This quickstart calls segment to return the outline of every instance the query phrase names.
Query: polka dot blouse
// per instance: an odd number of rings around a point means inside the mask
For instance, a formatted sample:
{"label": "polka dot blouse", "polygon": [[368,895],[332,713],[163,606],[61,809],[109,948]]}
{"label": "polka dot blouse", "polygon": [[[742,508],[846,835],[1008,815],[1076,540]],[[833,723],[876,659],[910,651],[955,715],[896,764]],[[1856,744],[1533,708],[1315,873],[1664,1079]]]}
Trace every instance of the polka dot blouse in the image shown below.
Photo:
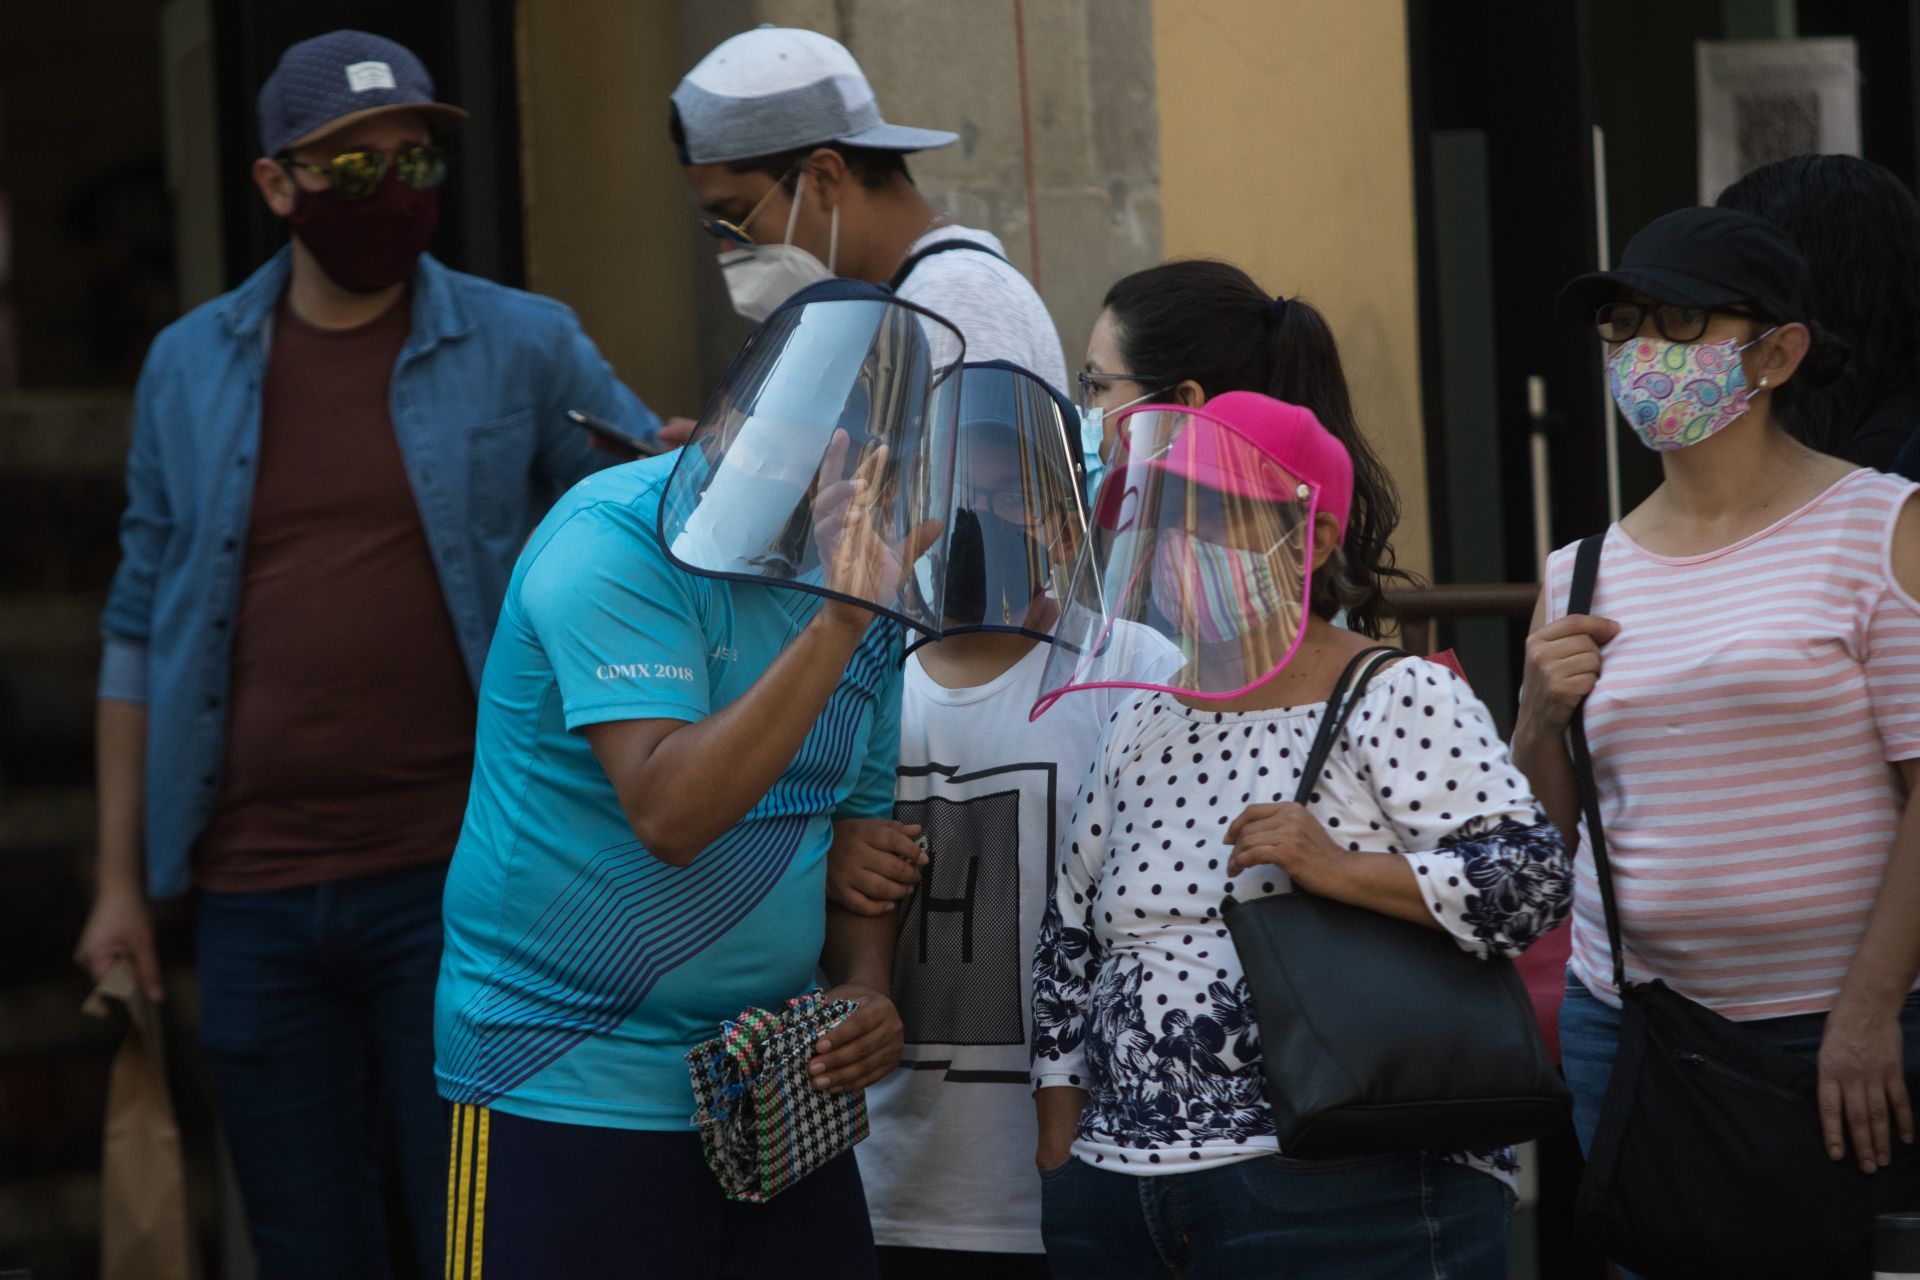
{"label": "polka dot blouse", "polygon": [[[1259,864],[1230,879],[1226,828],[1249,804],[1291,800],[1326,704],[1228,714],[1191,709],[1160,692],[1124,704],[1108,725],[1062,842],[1034,964],[1033,1087],[1074,1086],[1090,1092],[1074,1149],[1079,1158],[1117,1171],[1144,1174],[1184,1171],[1274,1153],[1278,1148],[1262,1085],[1257,1032],[1241,968],[1220,913],[1228,894],[1242,901],[1290,890],[1285,871]],[[1379,674],[1363,693],[1326,764],[1309,808],[1331,837],[1349,849],[1402,855],[1411,863],[1436,921],[1470,952],[1515,955],[1566,917],[1571,893],[1568,861],[1558,833],[1541,812],[1482,705],[1451,671],[1420,660],[1404,660]],[[1457,1157],[1509,1180],[1516,1167],[1508,1150]]]}

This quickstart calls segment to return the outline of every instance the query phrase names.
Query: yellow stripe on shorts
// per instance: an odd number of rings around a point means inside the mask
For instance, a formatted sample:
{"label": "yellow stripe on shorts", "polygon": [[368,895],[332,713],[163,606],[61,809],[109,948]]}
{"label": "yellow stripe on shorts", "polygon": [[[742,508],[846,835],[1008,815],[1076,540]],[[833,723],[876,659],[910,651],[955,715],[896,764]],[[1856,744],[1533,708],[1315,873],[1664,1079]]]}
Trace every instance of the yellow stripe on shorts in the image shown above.
{"label": "yellow stripe on shorts", "polygon": [[484,1256],[484,1230],[488,1160],[488,1144],[491,1114],[490,1108],[478,1108],[479,1125],[472,1209],[473,1230],[470,1252],[471,1262],[469,1280],[482,1280],[482,1267]]}
{"label": "yellow stripe on shorts", "polygon": [[456,1103],[450,1140],[449,1191],[445,1280],[481,1280],[483,1264],[485,1197],[491,1113],[488,1108]]}
{"label": "yellow stripe on shorts", "polygon": [[454,1265],[454,1228],[457,1203],[457,1182],[460,1165],[459,1156],[460,1136],[467,1107],[461,1104],[455,1104],[452,1111],[446,1220],[446,1238],[443,1256],[443,1280],[455,1280]]}

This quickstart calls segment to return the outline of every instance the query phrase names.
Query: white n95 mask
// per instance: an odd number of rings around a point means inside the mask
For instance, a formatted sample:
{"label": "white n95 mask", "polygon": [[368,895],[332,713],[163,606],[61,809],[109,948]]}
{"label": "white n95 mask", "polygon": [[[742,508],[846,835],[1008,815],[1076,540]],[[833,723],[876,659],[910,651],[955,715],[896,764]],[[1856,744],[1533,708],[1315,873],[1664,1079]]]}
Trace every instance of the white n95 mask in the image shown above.
{"label": "white n95 mask", "polygon": [[839,208],[832,210],[830,221],[829,261],[824,265],[808,251],[790,243],[803,195],[806,178],[804,171],[799,175],[783,244],[746,246],[725,252],[718,259],[734,311],[755,323],[763,322],[779,306],[807,286],[836,277]]}

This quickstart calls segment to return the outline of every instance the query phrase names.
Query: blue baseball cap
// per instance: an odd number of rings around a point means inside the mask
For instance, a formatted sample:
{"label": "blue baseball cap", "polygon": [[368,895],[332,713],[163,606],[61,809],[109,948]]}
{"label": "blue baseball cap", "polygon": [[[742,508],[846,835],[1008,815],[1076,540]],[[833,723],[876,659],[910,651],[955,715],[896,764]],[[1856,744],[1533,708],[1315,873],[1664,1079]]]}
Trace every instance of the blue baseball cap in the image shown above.
{"label": "blue baseball cap", "polygon": [[257,100],[263,155],[276,156],[325,132],[386,112],[411,111],[425,117],[435,129],[453,126],[469,118],[466,110],[435,101],[433,80],[419,59],[408,48],[388,38],[356,30],[337,30],[289,46],[262,87]]}

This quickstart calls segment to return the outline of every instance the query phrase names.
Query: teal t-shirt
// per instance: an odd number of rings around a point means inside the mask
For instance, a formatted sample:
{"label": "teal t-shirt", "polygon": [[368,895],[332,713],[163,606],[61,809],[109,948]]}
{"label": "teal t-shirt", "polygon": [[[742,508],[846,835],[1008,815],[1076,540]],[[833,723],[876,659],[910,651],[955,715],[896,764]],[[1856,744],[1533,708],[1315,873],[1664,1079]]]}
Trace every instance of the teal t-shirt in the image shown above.
{"label": "teal t-shirt", "polygon": [[657,510],[672,456],[601,471],[567,493],[535,531],[515,568],[481,683],[473,788],[444,896],[446,938],[435,1006],[436,1072],[442,1097],[542,1120],[628,1129],[687,1130],[694,1107],[684,1054],[747,1006],[772,1007],[809,987],[822,946],[825,917],[825,862],[833,816],[886,816],[892,809],[899,731],[903,629],[885,618],[870,627],[835,693],[786,772],[741,822],[684,868],[669,867],[641,847],[581,729],[597,722],[643,719],[699,720],[743,695],[818,608],[818,598],[791,590],[703,578],[673,566],[657,537]]}

